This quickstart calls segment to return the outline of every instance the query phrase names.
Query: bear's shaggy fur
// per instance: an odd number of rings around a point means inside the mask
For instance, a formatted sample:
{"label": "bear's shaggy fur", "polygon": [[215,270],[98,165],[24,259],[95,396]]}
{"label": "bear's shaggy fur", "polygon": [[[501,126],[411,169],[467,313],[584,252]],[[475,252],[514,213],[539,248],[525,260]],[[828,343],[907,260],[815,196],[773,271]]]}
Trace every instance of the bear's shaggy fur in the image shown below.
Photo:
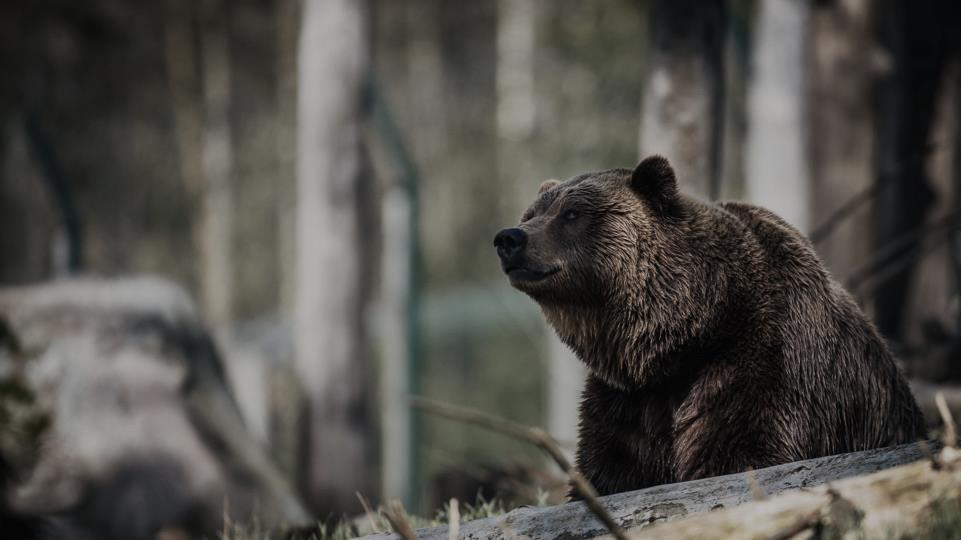
{"label": "bear's shaggy fur", "polygon": [[916,441],[925,436],[922,414],[879,333],[852,299],[826,271],[807,238],[768,210],[740,202],[708,203],[680,194],[668,160],[654,155],[633,169],[616,169],[578,176],[565,182],[546,181],[517,228],[502,231],[494,241],[511,284],[537,301],[551,326],[590,369],[581,407],[577,465],[601,494],[754,469],[792,461]]}

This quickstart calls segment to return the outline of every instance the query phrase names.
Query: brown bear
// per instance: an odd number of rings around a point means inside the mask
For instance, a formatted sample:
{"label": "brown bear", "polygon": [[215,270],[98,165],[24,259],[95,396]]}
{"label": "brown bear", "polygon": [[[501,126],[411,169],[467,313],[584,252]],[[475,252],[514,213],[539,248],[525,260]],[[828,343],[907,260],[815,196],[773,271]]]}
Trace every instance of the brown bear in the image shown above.
{"label": "brown bear", "polygon": [[493,243],[512,285],[538,302],[549,324],[590,369],[581,405],[577,465],[601,494],[754,469],[798,460],[917,441],[925,436],[923,416],[878,331],[819,261],[810,242],[800,232],[766,209],[739,202],[707,203],[679,193],[674,172],[665,158],[653,155],[631,169],[616,169],[580,175],[564,182],[546,181],[517,227],[499,231]]}

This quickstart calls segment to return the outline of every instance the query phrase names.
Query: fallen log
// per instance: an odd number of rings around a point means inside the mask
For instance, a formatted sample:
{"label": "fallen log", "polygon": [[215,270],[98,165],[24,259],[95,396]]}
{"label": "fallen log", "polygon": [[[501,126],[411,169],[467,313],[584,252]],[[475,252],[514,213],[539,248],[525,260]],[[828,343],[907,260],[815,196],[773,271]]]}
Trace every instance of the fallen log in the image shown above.
{"label": "fallen log", "polygon": [[[632,530],[694,514],[741,505],[753,500],[750,474],[766,495],[775,495],[793,489],[808,488],[843,479],[868,474],[921,460],[927,454],[920,444],[909,444],[894,447],[819,458],[780,465],[746,473],[735,474],[660,486],[602,497],[601,501],[619,524],[626,529]],[[460,524],[460,539],[483,540],[510,538],[551,539],[561,537],[570,540],[591,538],[607,534],[607,529],[582,502],[576,502],[545,508],[525,507],[516,509],[504,515]],[[447,526],[415,530],[418,539],[447,539]],[[399,538],[392,534],[378,534],[365,537],[371,540]]]}
{"label": "fallen log", "polygon": [[809,490],[789,492],[775,498],[750,503],[738,508],[704,514],[634,532],[630,537],[644,540],[697,538],[793,538],[799,535],[834,538],[937,538],[956,537],[961,523],[961,460],[957,449],[947,447],[936,460],[924,460],[871,474],[843,480]]}

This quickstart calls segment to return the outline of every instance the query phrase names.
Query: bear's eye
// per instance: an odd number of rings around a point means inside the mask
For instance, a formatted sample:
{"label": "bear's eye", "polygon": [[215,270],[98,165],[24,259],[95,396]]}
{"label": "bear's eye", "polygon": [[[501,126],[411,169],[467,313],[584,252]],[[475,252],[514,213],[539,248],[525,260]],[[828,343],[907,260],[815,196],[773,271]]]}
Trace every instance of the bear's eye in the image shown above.
{"label": "bear's eye", "polygon": [[579,217],[580,213],[575,210],[567,210],[564,215],[564,219],[570,221],[575,219]]}

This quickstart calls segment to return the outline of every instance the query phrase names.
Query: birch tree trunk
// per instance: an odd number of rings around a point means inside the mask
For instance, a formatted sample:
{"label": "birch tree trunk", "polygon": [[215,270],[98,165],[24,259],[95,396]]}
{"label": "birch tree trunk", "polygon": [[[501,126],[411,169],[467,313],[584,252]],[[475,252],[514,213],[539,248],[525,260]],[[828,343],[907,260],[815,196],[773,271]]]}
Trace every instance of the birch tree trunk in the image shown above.
{"label": "birch tree trunk", "polygon": [[719,168],[723,81],[722,61],[725,8],[723,2],[700,2],[693,0],[653,0],[649,2],[647,74],[642,102],[639,148],[641,156],[661,154],[670,160],[682,185],[688,191],[710,198],[717,197],[719,186]]}
{"label": "birch tree trunk", "polygon": [[382,235],[384,247],[382,252],[380,310],[381,314],[380,341],[382,345],[380,380],[382,494],[384,500],[400,499],[408,509],[414,507],[412,442],[413,418],[409,403],[412,390],[411,365],[415,360],[410,353],[408,328],[412,290],[412,276],[411,251],[415,248],[410,225],[412,206],[407,193],[400,187],[394,186],[385,193],[382,202]]}
{"label": "birch tree trunk", "polygon": [[371,479],[368,466],[369,446],[364,392],[365,374],[362,319],[369,261],[365,261],[360,212],[366,179],[362,143],[364,86],[369,66],[366,3],[355,0],[307,0],[304,4],[300,41],[298,103],[296,310],[295,342],[297,371],[306,396],[306,489],[313,509],[337,515],[359,510],[354,491],[370,494]]}
{"label": "birch tree trunk", "polygon": [[547,427],[550,434],[562,443],[564,449],[572,459],[574,447],[578,439],[578,420],[581,395],[586,377],[586,368],[569,348],[557,336],[550,328],[546,330],[549,357],[548,368],[547,411]]}
{"label": "birch tree trunk", "polygon": [[521,141],[529,138],[533,131],[536,117],[536,105],[534,87],[534,53],[536,38],[537,7],[535,0],[500,0],[498,4],[496,45],[497,49],[496,67],[497,129],[499,139],[511,141]]}
{"label": "birch tree trunk", "polygon": [[805,85],[805,51],[808,3],[797,0],[763,0],[760,5],[753,49],[753,74],[748,91],[748,127],[746,170],[746,193],[749,200],[771,210],[802,231],[807,231],[809,227],[808,207],[809,193],[804,117]]}

